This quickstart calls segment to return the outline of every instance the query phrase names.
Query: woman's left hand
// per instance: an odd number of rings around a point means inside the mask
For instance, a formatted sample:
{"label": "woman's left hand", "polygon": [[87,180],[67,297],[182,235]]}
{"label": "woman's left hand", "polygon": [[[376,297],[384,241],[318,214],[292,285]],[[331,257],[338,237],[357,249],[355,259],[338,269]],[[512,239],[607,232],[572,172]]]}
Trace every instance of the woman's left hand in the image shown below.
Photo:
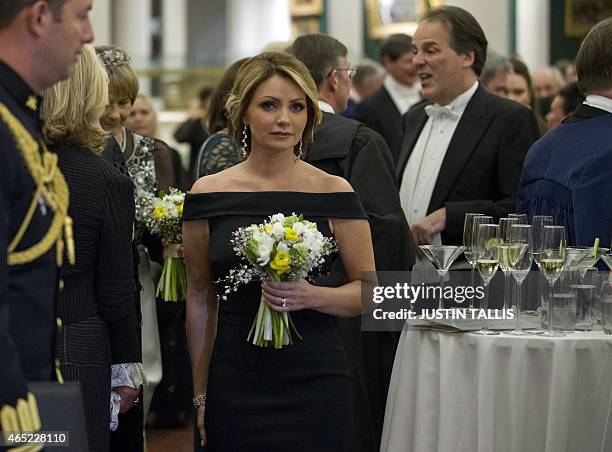
{"label": "woman's left hand", "polygon": [[138,389],[134,389],[127,386],[112,387],[112,391],[116,392],[121,395],[120,408],[120,413],[124,413],[139,403],[139,395],[140,391]]}
{"label": "woman's left hand", "polygon": [[298,280],[287,282],[275,282],[269,281],[262,284],[262,293],[268,304],[273,311],[282,312],[296,311],[304,309],[315,309],[316,297],[314,293],[316,286],[312,285],[302,278]]}

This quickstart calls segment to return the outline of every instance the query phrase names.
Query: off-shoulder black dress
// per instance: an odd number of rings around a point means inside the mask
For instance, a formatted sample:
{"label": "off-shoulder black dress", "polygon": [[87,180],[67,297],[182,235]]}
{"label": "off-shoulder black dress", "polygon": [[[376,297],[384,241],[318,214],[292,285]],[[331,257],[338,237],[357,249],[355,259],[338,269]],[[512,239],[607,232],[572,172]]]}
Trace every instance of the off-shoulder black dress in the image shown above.
{"label": "off-shoulder black dress", "polygon": [[[280,349],[257,347],[247,341],[247,336],[260,302],[261,288],[259,281],[242,287],[220,303],[217,332],[210,365],[205,416],[208,451],[302,451],[343,451],[349,448],[352,430],[352,400],[351,383],[344,350],[338,336],[333,317],[313,310],[294,311],[290,314],[303,340],[295,338],[294,344]],[[240,227],[262,222],[275,213],[303,214],[306,219],[317,223],[319,229],[326,237],[331,235],[328,218],[367,219],[356,193],[254,192],[220,192],[200,194],[188,194],[185,203],[183,221],[208,219],[210,231],[210,257],[214,282],[226,276],[229,270],[240,264],[230,243],[231,233]],[[216,290],[221,294],[223,288],[219,285]]]}

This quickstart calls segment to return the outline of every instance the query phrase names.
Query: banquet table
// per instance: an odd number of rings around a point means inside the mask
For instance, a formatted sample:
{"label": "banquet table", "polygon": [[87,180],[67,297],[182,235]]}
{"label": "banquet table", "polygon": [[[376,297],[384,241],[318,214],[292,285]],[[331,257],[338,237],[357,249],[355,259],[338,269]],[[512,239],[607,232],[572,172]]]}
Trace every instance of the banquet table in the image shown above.
{"label": "banquet table", "polygon": [[612,452],[612,336],[606,336],[600,331],[571,333],[559,338],[548,338],[534,335],[514,336],[504,333],[494,336],[481,336],[469,333],[449,333],[420,329],[412,329],[406,324],[401,335],[395,359],[387,401],[381,447],[381,451],[448,452],[573,452]]}

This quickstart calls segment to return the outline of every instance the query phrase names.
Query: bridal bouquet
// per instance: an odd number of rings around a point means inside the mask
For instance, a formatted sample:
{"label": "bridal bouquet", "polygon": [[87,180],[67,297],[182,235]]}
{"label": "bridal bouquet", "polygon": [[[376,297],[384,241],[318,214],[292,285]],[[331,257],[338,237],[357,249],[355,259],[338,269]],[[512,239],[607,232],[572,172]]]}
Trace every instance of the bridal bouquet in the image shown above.
{"label": "bridal bouquet", "polygon": [[171,187],[169,195],[161,191],[157,197],[150,197],[147,203],[144,221],[150,232],[163,238],[169,244],[165,247],[163,268],[155,295],[165,301],[177,302],[186,298],[187,281],[185,267],[182,256],[182,219],[183,205],[185,194],[177,189]]}
{"label": "bridal bouquet", "polygon": [[[239,286],[255,280],[266,281],[290,281],[308,277],[311,272],[323,262],[325,257],[335,251],[336,245],[333,239],[324,236],[317,229],[316,223],[304,220],[302,215],[285,216],[279,213],[271,216],[269,220],[261,224],[240,228],[234,232],[231,242],[237,255],[246,261],[237,268],[230,270],[228,277],[222,280],[226,284],[224,294],[221,298],[226,300],[229,293],[236,290]],[[258,311],[248,335],[247,340],[255,345],[262,347],[274,346],[277,350],[292,343],[292,330],[301,339],[288,312],[279,313],[271,310],[262,295]]]}

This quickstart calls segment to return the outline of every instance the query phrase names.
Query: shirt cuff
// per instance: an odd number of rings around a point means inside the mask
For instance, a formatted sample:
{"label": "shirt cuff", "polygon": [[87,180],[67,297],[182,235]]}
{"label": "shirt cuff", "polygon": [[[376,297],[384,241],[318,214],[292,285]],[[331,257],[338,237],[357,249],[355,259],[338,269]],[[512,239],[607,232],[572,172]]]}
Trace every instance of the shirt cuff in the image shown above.
{"label": "shirt cuff", "polygon": [[146,380],[143,368],[142,363],[122,363],[120,364],[113,364],[111,367],[111,387],[113,388],[121,386],[126,386],[135,389],[137,389],[144,384]]}

